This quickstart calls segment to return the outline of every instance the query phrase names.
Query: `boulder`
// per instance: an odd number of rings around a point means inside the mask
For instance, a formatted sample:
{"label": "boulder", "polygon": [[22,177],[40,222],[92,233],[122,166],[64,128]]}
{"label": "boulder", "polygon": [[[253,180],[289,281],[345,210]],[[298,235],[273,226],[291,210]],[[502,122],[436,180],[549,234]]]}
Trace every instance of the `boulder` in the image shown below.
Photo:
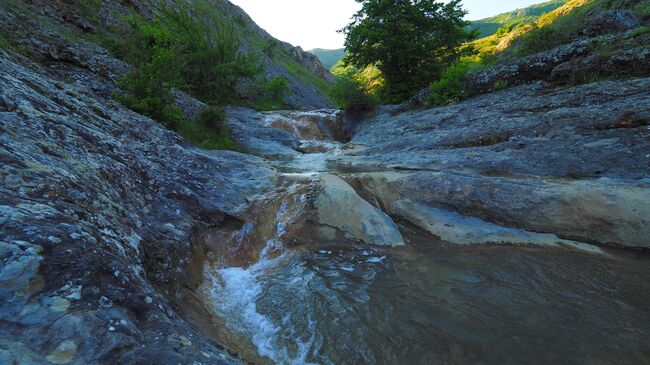
{"label": "boulder", "polygon": [[404,241],[398,228],[389,216],[357,195],[354,189],[343,180],[335,175],[323,174],[320,178],[320,191],[315,203],[317,217],[318,235],[325,240],[334,241],[342,234],[344,238],[373,245],[388,246],[404,246]]}

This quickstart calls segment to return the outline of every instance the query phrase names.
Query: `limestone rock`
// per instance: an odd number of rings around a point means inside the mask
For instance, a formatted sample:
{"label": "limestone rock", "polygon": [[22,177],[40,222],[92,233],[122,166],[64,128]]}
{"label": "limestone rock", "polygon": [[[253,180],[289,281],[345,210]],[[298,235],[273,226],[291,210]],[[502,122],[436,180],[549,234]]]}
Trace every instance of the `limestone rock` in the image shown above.
{"label": "limestone rock", "polygon": [[320,227],[319,235],[326,240],[336,240],[338,231],[343,232],[346,238],[363,242],[368,244],[388,246],[403,246],[404,242],[399,230],[390,217],[357,195],[353,188],[337,176],[324,173],[320,178],[320,193],[315,203]]}

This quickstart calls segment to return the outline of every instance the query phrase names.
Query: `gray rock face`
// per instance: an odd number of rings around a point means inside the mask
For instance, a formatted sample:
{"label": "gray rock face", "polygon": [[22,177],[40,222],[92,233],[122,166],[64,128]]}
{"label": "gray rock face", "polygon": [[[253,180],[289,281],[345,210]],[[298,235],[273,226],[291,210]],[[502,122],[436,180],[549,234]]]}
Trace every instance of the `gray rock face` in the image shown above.
{"label": "gray rock face", "polygon": [[[369,146],[350,155],[342,155],[329,160],[330,167],[358,173],[348,180],[368,197],[374,197],[389,212],[411,221],[418,220],[398,210],[403,198],[409,198],[413,203],[472,216],[501,226],[554,234],[566,239],[634,247],[650,247],[649,232],[645,229],[650,221],[650,189],[650,79],[636,79],[627,81],[605,82],[558,90],[540,83],[481,96],[454,106],[392,114],[393,109],[387,107],[374,117],[359,124],[352,142]],[[400,173],[386,178],[382,172]],[[365,172],[381,172],[376,176]]]}
{"label": "gray rock face", "polygon": [[601,35],[606,34],[626,31],[637,27],[640,25],[639,21],[632,12],[620,10],[612,10],[599,14],[594,17],[589,19],[583,30],[584,34],[591,36]]}
{"label": "gray rock face", "polygon": [[319,235],[323,240],[336,240],[338,231],[342,232],[346,238],[373,245],[390,246],[404,246],[404,241],[399,230],[393,221],[386,214],[362,199],[356,193],[347,183],[338,177],[328,174],[323,174],[320,178],[320,192],[315,204],[318,217]]}
{"label": "gray rock face", "polygon": [[255,195],[273,187],[273,174],[261,159],[232,152],[204,152],[190,147],[182,139],[150,120],[122,108],[113,102],[85,95],[75,84],[54,81],[51,73],[32,64],[25,68],[2,51],[0,55],[0,93],[5,101],[0,113],[0,179],[0,258],[0,317],[4,324],[0,328],[0,363],[140,363],[144,358],[151,363],[181,362],[234,363],[235,359],[207,340],[200,332],[201,324],[193,326],[181,319],[191,312],[199,323],[206,312],[192,303],[201,263],[200,243],[193,240],[193,231],[201,227],[231,221]]}

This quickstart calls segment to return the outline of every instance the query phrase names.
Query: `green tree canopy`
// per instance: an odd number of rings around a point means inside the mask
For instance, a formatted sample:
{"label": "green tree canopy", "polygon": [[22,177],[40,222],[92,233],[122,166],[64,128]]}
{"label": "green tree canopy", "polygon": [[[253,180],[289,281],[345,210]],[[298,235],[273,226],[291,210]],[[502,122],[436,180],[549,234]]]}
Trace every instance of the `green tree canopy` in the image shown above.
{"label": "green tree canopy", "polygon": [[439,77],[444,69],[468,50],[461,45],[475,38],[474,33],[467,30],[468,22],[463,20],[466,12],[461,5],[461,0],[452,0],[446,4],[432,0],[355,0],[362,4],[362,8],[353,18],[351,23],[341,30],[346,36],[345,46],[347,53],[344,63],[361,68],[375,64],[383,74],[386,81],[386,101],[397,101],[407,98]]}

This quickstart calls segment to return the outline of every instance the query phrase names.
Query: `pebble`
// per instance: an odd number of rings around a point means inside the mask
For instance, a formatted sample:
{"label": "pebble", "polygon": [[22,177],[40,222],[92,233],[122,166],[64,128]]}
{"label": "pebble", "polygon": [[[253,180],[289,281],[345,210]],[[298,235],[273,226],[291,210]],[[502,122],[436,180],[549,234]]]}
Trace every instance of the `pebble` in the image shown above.
{"label": "pebble", "polygon": [[152,298],[148,296],[147,295],[144,299],[146,304],[152,304],[153,302]]}
{"label": "pebble", "polygon": [[102,296],[101,298],[100,296],[99,302],[100,306],[105,308],[109,308],[113,306],[113,302],[108,298],[104,296]]}

